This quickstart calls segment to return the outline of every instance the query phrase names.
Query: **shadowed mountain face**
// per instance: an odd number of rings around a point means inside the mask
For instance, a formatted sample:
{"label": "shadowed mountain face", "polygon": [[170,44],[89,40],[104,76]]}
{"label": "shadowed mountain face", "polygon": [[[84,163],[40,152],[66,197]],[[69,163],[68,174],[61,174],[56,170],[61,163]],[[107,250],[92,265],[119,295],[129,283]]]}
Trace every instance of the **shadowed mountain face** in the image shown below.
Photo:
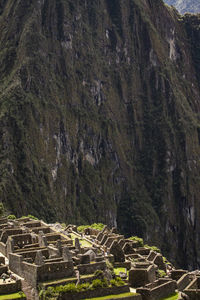
{"label": "shadowed mountain face", "polygon": [[200,13],[200,0],[164,0],[167,4],[172,5],[177,8],[178,11],[183,14],[188,12],[193,13]]}
{"label": "shadowed mountain face", "polygon": [[77,223],[105,222],[111,226],[116,225],[127,235],[135,234],[143,236],[146,241],[159,246],[170,259],[183,267],[196,268],[200,263],[200,147],[200,123],[199,119],[200,103],[199,95],[200,73],[200,62],[199,49],[200,45],[199,18],[195,16],[186,16],[181,18],[173,8],[166,7],[161,0],[62,0],[41,1],[25,0],[0,1],[0,141],[0,196],[7,209],[18,215],[31,213],[49,221],[56,220]]}

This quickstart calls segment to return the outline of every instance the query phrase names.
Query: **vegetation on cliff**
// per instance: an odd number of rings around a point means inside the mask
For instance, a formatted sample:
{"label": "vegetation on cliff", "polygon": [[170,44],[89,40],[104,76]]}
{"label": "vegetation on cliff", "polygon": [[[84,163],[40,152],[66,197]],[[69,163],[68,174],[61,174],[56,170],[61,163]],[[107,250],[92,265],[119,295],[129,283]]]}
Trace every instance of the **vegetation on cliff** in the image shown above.
{"label": "vegetation on cliff", "polygon": [[200,263],[199,234],[200,230],[199,201],[200,190],[199,179],[200,133],[199,106],[199,17],[187,15],[182,18],[175,9],[165,6],[161,0],[110,0],[99,1],[59,0],[55,1],[9,0],[0,2],[0,138],[0,197],[9,212],[18,215],[31,213],[50,222],[56,220],[69,223],[84,224],[101,222],[116,226],[128,236],[135,234],[155,243],[175,262],[182,266],[197,267]]}

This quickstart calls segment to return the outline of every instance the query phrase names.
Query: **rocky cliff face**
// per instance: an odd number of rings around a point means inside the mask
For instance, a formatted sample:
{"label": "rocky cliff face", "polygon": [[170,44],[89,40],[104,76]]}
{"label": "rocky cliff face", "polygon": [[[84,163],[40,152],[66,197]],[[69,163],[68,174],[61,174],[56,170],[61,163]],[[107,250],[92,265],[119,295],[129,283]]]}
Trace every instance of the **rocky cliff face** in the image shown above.
{"label": "rocky cliff face", "polygon": [[167,4],[175,6],[179,11],[180,12],[183,14],[188,12],[193,13],[200,13],[200,1],[198,0],[164,0]]}
{"label": "rocky cliff face", "polygon": [[146,240],[160,246],[165,254],[176,264],[192,268],[200,265],[200,159],[200,123],[199,119],[200,103],[199,95],[200,75],[200,58],[198,50],[200,46],[199,18],[195,16],[180,17],[175,10],[166,6],[159,0],[50,0],[15,0],[5,0],[0,3],[0,133],[1,138],[0,151],[0,197],[8,209],[18,215],[32,213],[48,221],[57,220],[78,223],[102,221],[110,225],[117,225],[126,235],[135,234],[142,235]]}

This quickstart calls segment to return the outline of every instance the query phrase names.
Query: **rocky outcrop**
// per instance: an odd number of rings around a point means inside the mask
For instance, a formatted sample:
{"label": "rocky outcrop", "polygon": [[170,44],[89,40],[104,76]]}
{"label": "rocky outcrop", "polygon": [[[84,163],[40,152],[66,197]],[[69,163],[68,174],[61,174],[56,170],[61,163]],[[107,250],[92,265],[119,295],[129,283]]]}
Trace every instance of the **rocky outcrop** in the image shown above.
{"label": "rocky outcrop", "polygon": [[170,259],[183,267],[198,267],[200,262],[199,236],[200,228],[199,203],[200,187],[199,182],[200,168],[199,155],[200,131],[199,112],[200,108],[199,89],[199,16],[190,16],[180,17],[177,11],[164,5],[161,0],[110,0],[97,1],[59,0],[55,1],[9,0],[0,3],[0,135],[1,139],[0,150],[0,197],[8,209],[18,215],[31,213],[49,221],[56,220],[76,223],[103,222],[116,227],[128,235],[142,235],[146,240],[158,245]]}

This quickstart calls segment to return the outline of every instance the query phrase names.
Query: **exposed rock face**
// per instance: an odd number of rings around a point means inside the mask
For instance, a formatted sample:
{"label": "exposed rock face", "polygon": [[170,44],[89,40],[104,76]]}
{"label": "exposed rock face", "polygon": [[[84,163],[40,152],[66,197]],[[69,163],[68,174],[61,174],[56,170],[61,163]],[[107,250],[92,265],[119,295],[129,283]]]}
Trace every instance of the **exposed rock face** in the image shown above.
{"label": "exposed rock face", "polygon": [[197,0],[164,0],[167,4],[175,6],[179,11],[179,12],[184,13],[190,12],[191,13],[200,13],[200,2]]}
{"label": "exposed rock face", "polygon": [[200,75],[199,50],[200,45],[199,20],[198,16],[187,16],[180,18],[176,11],[164,5],[161,0],[80,0],[45,0],[41,1],[25,0],[3,0],[0,4],[0,140],[0,197],[7,207],[18,215],[32,213],[49,221],[56,220],[76,223],[104,221],[111,226],[118,226],[126,235],[135,234],[141,235],[148,241],[157,244],[170,259],[183,267],[198,267],[200,263],[200,205],[199,201],[200,191],[199,177],[200,173],[200,127],[199,116],[200,104],[199,93]]}

